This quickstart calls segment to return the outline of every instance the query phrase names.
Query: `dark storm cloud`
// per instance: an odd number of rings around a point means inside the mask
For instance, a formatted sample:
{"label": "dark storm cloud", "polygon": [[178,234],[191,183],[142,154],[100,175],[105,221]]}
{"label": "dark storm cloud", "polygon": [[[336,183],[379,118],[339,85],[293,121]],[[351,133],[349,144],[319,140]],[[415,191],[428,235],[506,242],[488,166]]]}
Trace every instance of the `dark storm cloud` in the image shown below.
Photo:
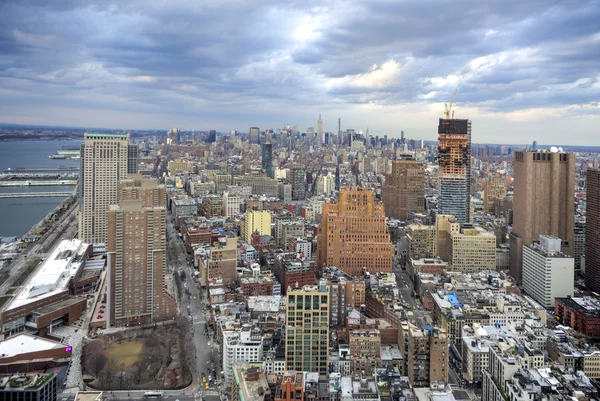
{"label": "dark storm cloud", "polygon": [[389,106],[447,101],[455,87],[459,87],[459,103],[494,113],[506,113],[538,107],[573,107],[590,104],[600,97],[599,69],[600,55],[600,1],[507,0],[500,2],[464,1],[369,1],[355,2],[203,1],[199,2],[130,0],[120,2],[16,0],[0,3],[0,91],[12,98],[11,110],[18,112],[32,104],[41,107],[45,101],[54,107],[114,109],[134,113],[170,113],[199,117],[222,110],[228,115],[237,107],[241,115],[275,113],[327,104],[356,106],[366,104]]}

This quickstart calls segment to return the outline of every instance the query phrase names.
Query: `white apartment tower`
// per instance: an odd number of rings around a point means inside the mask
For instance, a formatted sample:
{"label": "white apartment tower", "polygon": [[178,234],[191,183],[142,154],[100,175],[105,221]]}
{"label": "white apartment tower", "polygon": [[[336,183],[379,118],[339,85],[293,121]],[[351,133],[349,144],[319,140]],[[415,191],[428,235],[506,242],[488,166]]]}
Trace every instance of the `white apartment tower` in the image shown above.
{"label": "white apartment tower", "polygon": [[523,276],[522,287],[524,291],[545,308],[554,308],[554,301],[556,297],[564,297],[573,296],[574,290],[574,261],[573,257],[566,255],[561,252],[561,239],[550,235],[540,235],[539,240],[539,244],[535,243],[523,246],[523,268],[522,272]]}
{"label": "white apartment tower", "polygon": [[81,147],[79,189],[80,193],[79,240],[90,243],[105,243],[107,239],[107,213],[110,205],[118,204],[118,184],[120,180],[127,178],[127,173],[137,173],[137,146],[129,144],[129,135],[123,134],[85,133],[83,143]]}
{"label": "white apartment tower", "polygon": [[236,215],[240,213],[241,200],[240,196],[230,194],[228,191],[224,191],[222,198],[222,215],[228,218]]}
{"label": "white apartment tower", "polygon": [[262,334],[260,330],[254,329],[250,326],[246,324],[238,331],[225,331],[223,334],[223,360],[222,365],[226,383],[233,381],[233,367],[237,364],[243,362],[256,362],[261,361],[263,352]]}

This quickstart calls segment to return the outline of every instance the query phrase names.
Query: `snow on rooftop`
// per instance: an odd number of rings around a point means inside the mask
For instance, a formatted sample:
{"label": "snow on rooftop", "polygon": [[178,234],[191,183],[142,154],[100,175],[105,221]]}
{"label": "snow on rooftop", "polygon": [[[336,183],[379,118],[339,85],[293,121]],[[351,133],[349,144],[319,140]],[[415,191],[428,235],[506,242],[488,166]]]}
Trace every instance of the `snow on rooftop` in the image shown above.
{"label": "snow on rooftop", "polygon": [[8,338],[0,342],[0,358],[6,358],[21,354],[41,351],[59,348],[65,348],[67,346],[58,342],[23,333]]}
{"label": "snow on rooftop", "polygon": [[89,245],[78,240],[74,239],[72,240],[64,240],[60,242],[42,264],[38,267],[34,273],[26,283],[19,291],[8,305],[6,309],[13,309],[27,304],[56,294],[66,289],[69,283],[70,278],[74,276],[85,261],[85,253]]}

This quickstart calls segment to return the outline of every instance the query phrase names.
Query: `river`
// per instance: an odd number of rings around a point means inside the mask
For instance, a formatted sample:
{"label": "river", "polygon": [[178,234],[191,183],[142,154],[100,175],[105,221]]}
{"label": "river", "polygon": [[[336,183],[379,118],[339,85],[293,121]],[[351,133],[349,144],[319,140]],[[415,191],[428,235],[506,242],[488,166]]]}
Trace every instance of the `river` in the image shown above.
{"label": "river", "polygon": [[[49,159],[48,156],[55,154],[57,150],[65,149],[78,148],[82,141],[58,141],[41,140],[37,141],[0,141],[0,172],[9,169],[25,168],[29,169],[42,168],[75,167],[79,166],[79,160]],[[22,236],[34,225],[44,218],[47,214],[63,201],[65,197],[39,197],[35,198],[0,198],[0,237],[17,236]],[[0,193],[51,192],[66,192],[74,190],[75,186],[44,186],[42,187],[0,187]]]}

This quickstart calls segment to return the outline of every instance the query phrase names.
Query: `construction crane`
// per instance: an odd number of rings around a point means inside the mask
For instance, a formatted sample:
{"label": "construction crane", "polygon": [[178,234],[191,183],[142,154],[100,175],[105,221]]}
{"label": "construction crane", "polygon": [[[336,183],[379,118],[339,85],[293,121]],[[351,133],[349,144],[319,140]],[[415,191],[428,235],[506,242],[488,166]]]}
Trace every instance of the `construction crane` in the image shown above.
{"label": "construction crane", "polygon": [[446,117],[446,119],[450,119],[451,118],[450,115],[451,111],[454,101],[457,91],[457,89],[455,89],[451,100],[449,104],[447,103],[445,103],[445,111],[444,113]]}

